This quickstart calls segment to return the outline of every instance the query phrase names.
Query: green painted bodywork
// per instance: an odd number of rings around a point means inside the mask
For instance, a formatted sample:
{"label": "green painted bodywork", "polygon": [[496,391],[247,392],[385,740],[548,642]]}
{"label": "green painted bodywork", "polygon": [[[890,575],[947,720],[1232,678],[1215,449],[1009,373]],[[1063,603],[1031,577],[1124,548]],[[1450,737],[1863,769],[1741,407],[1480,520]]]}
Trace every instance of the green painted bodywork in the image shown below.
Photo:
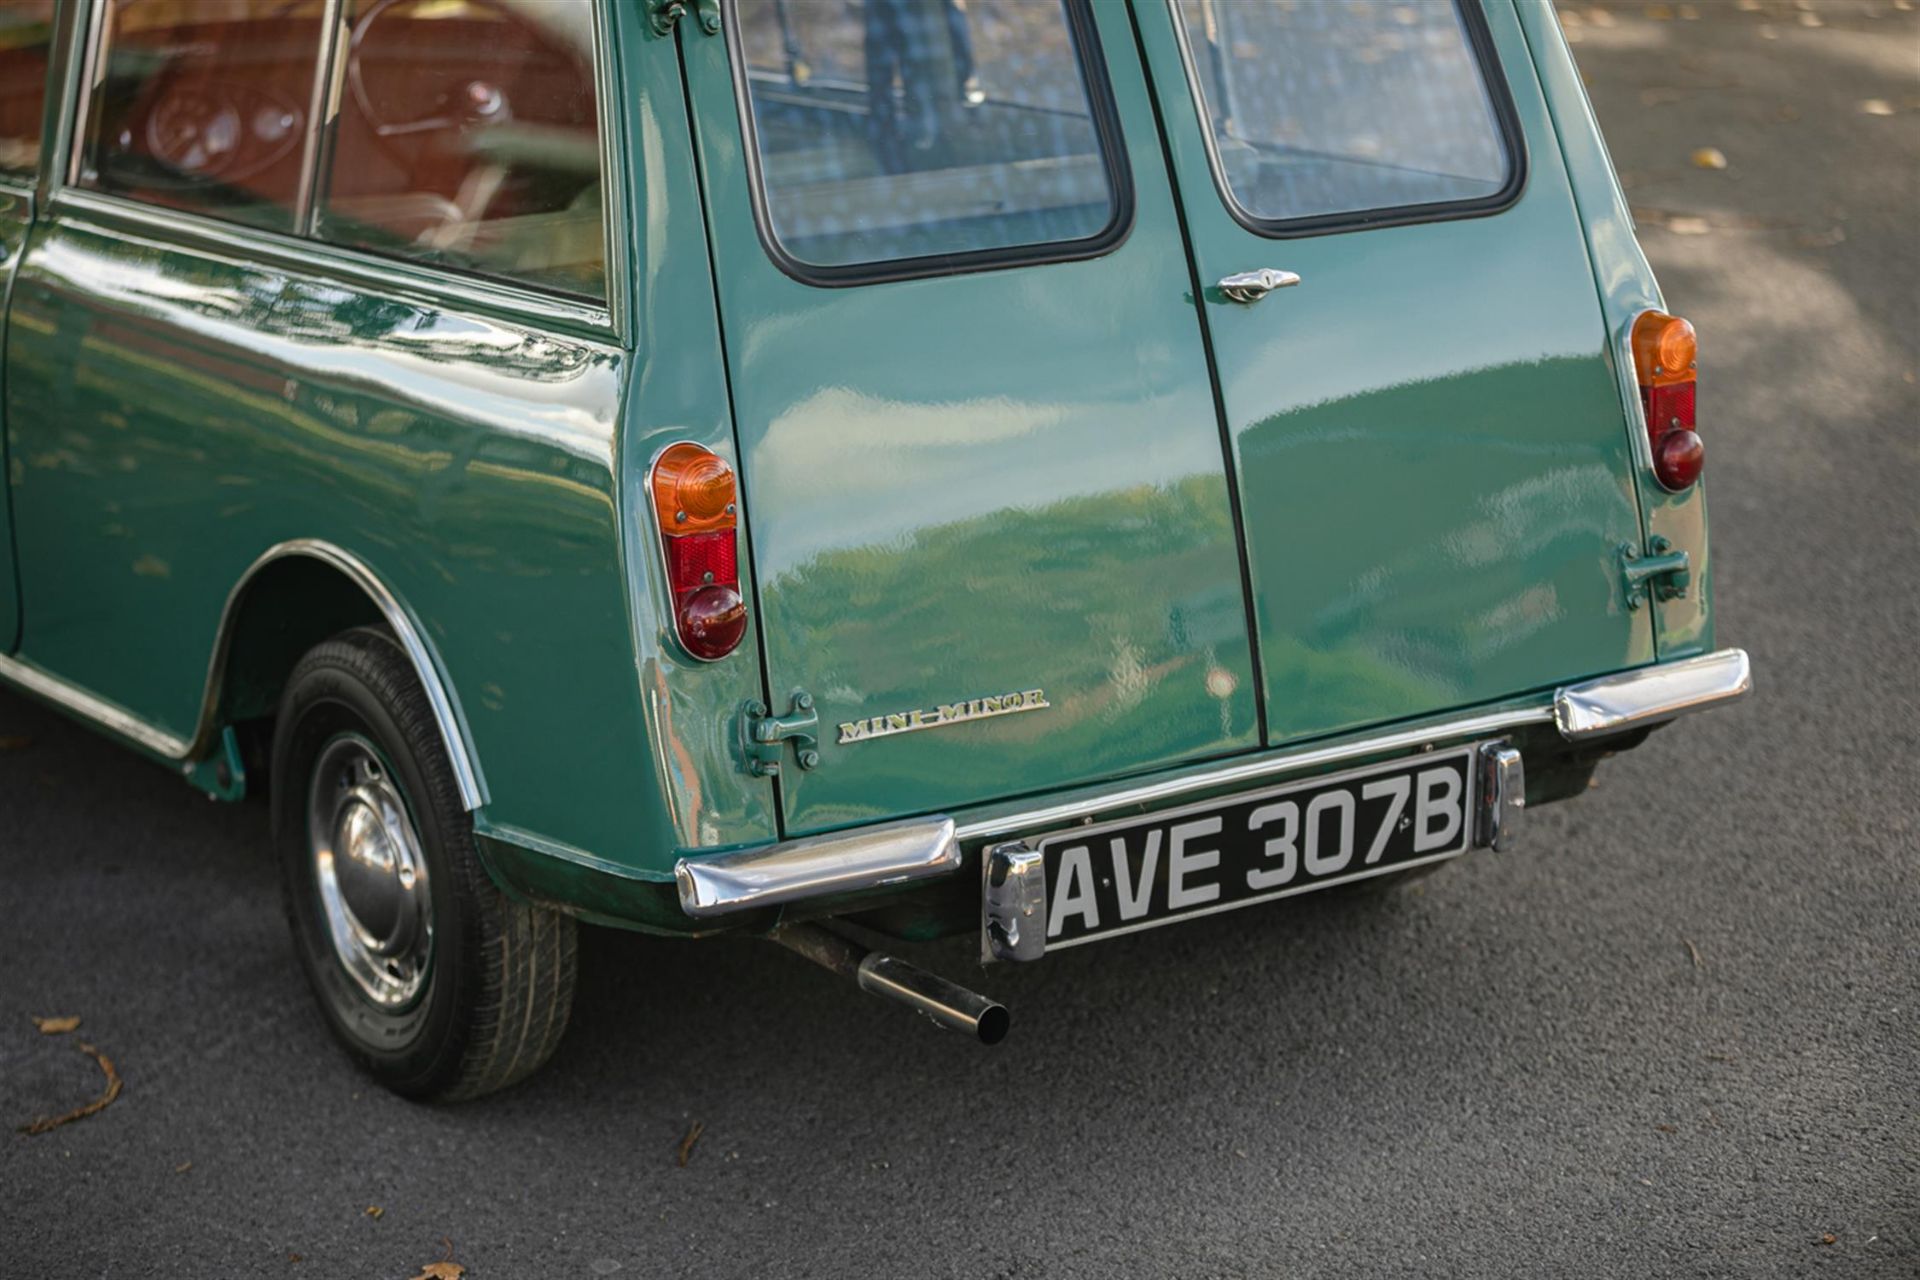
{"label": "green painted bodywork", "polygon": [[[652,32],[644,8],[604,7],[618,268],[604,313],[270,234],[80,197],[52,185],[23,254],[27,201],[0,184],[0,258],[14,274],[1,387],[21,607],[0,589],[0,652],[182,740],[214,744],[228,725],[271,713],[279,677],[307,643],[377,616],[357,589],[312,560],[247,576],[268,550],[298,538],[325,541],[365,565],[418,627],[453,703],[485,800],[473,819],[494,875],[509,889],[593,919],[677,933],[701,930],[678,909],[670,880],[681,854],[717,852],[896,815],[996,812],[1021,799],[1203,764],[1467,706],[1535,700],[1560,681],[1702,651],[1711,645],[1703,503],[1657,489],[1634,442],[1640,427],[1619,344],[1635,312],[1659,301],[1552,16],[1541,6],[1488,0],[1488,18],[1526,130],[1532,172],[1518,205],[1478,219],[1269,242],[1227,218],[1208,170],[1163,4],[1093,5],[1135,190],[1131,226],[1113,251],[1084,260],[829,290],[783,275],[756,234],[726,41],[684,21],[672,37]],[[684,657],[667,627],[657,537],[644,501],[650,460],[668,443],[690,440],[731,460],[742,480],[742,584],[754,629],[732,656],[711,664]],[[796,687],[816,700],[821,762],[803,771],[789,754],[777,783],[742,767],[738,717],[749,702],[785,710]],[[1044,688],[1046,710],[841,745],[839,723]],[[1686,599],[1626,610],[1617,550],[1651,532],[1692,556],[1693,587]],[[1299,270],[1306,283],[1250,309],[1199,288],[1231,270]],[[239,620],[209,738],[201,711],[224,610]],[[915,932],[949,926],[951,903],[894,923]]]}

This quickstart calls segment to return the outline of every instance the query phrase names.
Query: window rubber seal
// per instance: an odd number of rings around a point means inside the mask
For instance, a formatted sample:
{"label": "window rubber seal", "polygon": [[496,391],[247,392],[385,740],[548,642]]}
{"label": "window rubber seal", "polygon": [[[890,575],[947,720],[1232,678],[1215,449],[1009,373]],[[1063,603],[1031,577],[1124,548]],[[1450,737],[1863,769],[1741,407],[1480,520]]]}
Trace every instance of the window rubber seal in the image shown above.
{"label": "window rubber seal", "polygon": [[766,254],[783,273],[807,286],[843,288],[1089,259],[1109,254],[1129,236],[1134,218],[1134,187],[1118,113],[1106,73],[1104,55],[1087,0],[1061,0],[1070,28],[1111,198],[1111,216],[1105,225],[1091,237],[841,265],[812,264],[795,256],[778,240],[767,198],[735,3],[724,5],[724,27],[729,67],[744,144],[743,149],[755,226]]}
{"label": "window rubber seal", "polygon": [[1178,11],[1179,0],[1167,1],[1216,190],[1229,215],[1246,230],[1269,239],[1294,239],[1338,233],[1482,217],[1502,212],[1520,200],[1529,176],[1529,152],[1514,101],[1481,4],[1473,0],[1453,0],[1480,76],[1499,137],[1509,161],[1508,179],[1496,193],[1467,200],[1414,204],[1278,219],[1261,218],[1248,211],[1232,193],[1210,124],[1211,114],[1200,85],[1186,21]]}

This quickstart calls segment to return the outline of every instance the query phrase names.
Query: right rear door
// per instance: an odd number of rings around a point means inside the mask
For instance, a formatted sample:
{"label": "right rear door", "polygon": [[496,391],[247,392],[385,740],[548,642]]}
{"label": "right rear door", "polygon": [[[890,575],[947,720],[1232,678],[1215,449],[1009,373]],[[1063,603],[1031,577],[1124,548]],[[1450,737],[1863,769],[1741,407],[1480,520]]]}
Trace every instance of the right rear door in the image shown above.
{"label": "right rear door", "polygon": [[[1187,222],[1242,501],[1269,741],[1279,742],[1491,699],[1653,659],[1648,615],[1624,608],[1619,548],[1641,541],[1630,446],[1580,222],[1511,0],[1425,0],[1404,4],[1289,4],[1271,0],[1137,0],[1136,11]],[[1300,276],[1251,304],[1229,300],[1214,282],[1264,267]]]}

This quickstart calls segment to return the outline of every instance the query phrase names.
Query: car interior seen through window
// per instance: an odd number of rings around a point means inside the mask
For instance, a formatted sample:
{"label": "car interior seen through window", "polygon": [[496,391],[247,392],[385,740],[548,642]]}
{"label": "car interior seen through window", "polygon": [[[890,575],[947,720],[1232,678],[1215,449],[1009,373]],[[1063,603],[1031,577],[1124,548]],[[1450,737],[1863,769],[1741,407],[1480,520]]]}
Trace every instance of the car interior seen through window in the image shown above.
{"label": "car interior seen through window", "polygon": [[594,83],[592,0],[350,0],[351,34],[343,49],[343,86],[325,168],[318,234],[330,241],[603,298],[605,292],[602,181]]}
{"label": "car interior seen through window", "polygon": [[38,166],[44,99],[54,19],[54,0],[7,0],[0,4],[0,172],[32,173]]}
{"label": "car interior seen through window", "polygon": [[82,185],[148,202],[284,231],[294,231],[310,112],[320,65],[322,2],[314,0],[107,0],[80,171]]}
{"label": "car interior seen through window", "polygon": [[[343,0],[332,49],[323,30],[324,0],[107,0],[79,172],[82,185],[147,202],[395,256],[598,298],[605,297],[601,162],[598,136],[592,0]],[[312,145],[315,104],[332,124],[323,145]],[[327,94],[315,94],[322,66],[331,66]]]}
{"label": "car interior seen through window", "polygon": [[733,8],[770,235],[799,265],[832,269],[1086,241],[1100,236],[1116,218],[1116,194],[1096,117],[1086,49],[1069,5],[1028,0],[865,0],[864,4],[820,3],[815,0],[743,0]]}
{"label": "car interior seen through window", "polygon": [[1455,3],[1295,3],[1236,0],[1178,0],[1178,8],[1223,183],[1243,215],[1263,223],[1359,217],[1370,212],[1494,200],[1504,191],[1514,170],[1461,13]]}

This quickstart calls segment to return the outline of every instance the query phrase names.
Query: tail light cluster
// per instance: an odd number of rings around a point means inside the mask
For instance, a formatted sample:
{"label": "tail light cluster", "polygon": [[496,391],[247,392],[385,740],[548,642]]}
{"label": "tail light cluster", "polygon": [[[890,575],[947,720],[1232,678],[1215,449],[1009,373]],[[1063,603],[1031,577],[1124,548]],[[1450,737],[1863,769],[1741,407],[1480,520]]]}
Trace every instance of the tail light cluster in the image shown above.
{"label": "tail light cluster", "polygon": [[739,587],[737,539],[737,488],[735,474],[726,461],[702,446],[684,442],[667,447],[654,462],[649,482],[672,604],[675,633],[682,647],[693,657],[706,661],[722,658],[738,647],[745,633],[748,615]]}
{"label": "tail light cluster", "polygon": [[1637,317],[1632,330],[1631,348],[1647,427],[1653,469],[1660,483],[1670,491],[1682,491],[1696,482],[1704,465],[1704,446],[1696,428],[1695,406],[1697,342],[1693,326],[1687,320],[1650,310]]}

